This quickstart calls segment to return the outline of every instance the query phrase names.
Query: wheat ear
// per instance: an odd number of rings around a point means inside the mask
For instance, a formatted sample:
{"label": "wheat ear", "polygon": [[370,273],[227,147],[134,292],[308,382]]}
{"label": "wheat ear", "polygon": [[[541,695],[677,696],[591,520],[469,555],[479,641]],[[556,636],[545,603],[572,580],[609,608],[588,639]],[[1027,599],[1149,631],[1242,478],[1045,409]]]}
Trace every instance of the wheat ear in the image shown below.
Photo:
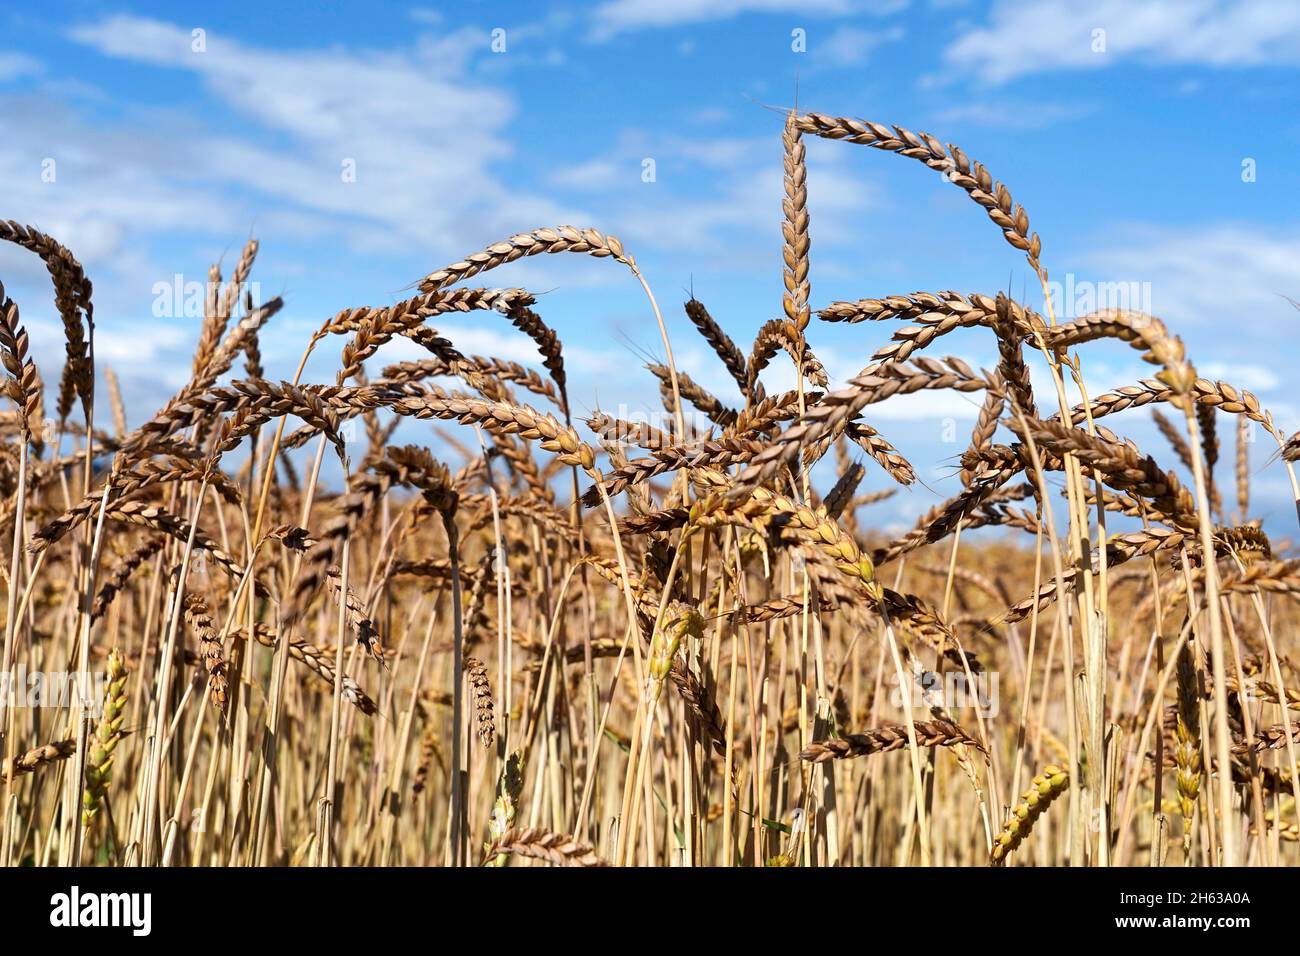
{"label": "wheat ear", "polygon": [[494,702],[488,676],[487,666],[477,657],[465,657],[463,665],[463,669],[470,686],[475,710],[478,737],[485,748],[491,749],[496,737],[496,727],[494,713]]}
{"label": "wheat ear", "polygon": [[108,789],[116,749],[123,736],[122,726],[125,716],[127,672],[120,651],[114,647],[108,658],[108,684],[104,694],[103,709],[87,756],[85,789],[83,795],[83,826],[89,827],[98,814],[99,807]]}
{"label": "wheat ear", "polygon": [[45,744],[19,755],[11,762],[7,759],[0,764],[0,780],[32,773],[41,767],[67,759],[76,752],[76,740],[69,739]]}
{"label": "wheat ear", "polygon": [[1066,770],[1054,765],[1048,765],[1041,773],[1034,777],[1029,788],[1023,793],[1021,802],[1012,808],[1001,831],[994,838],[990,859],[992,865],[1000,865],[1020,844],[1031,831],[1037,819],[1055,799],[1069,788],[1069,777]]}
{"label": "wheat ear", "polygon": [[508,829],[488,847],[484,860],[485,865],[501,855],[510,854],[544,860],[556,865],[576,867],[602,867],[610,865],[597,855],[593,847],[570,836],[532,827]]}
{"label": "wheat ear", "polygon": [[189,594],[185,601],[185,616],[199,643],[199,653],[208,675],[208,686],[212,703],[223,714],[226,708],[228,688],[227,667],[220,638],[214,627],[206,601],[197,594]]}
{"label": "wheat ear", "polygon": [[1183,819],[1183,841],[1185,861],[1191,844],[1193,818],[1200,791],[1202,764],[1200,725],[1200,704],[1202,697],[1199,675],[1195,663],[1191,642],[1184,642],[1180,648],[1176,667],[1177,689],[1176,746],[1175,750],[1176,780],[1178,796]]}

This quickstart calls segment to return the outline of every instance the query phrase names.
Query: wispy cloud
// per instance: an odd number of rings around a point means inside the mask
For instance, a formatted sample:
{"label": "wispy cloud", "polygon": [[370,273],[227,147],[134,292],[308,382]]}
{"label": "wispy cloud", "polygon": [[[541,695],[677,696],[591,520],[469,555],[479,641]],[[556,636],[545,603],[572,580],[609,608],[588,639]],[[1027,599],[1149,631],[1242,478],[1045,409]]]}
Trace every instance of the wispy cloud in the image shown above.
{"label": "wispy cloud", "polygon": [[[553,182],[587,189],[586,199],[596,221],[619,223],[619,235],[636,249],[655,248],[699,262],[700,250],[707,250],[709,270],[754,270],[758,264],[779,269],[780,202],[783,186],[779,143],[776,138],[723,137],[707,139],[628,133],[612,152],[552,173]],[[819,143],[810,157],[810,206],[818,247],[827,250],[859,242],[862,215],[882,202],[875,182],[853,167],[850,152]],[[654,180],[645,180],[646,160],[653,161]]]}
{"label": "wispy cloud", "polygon": [[435,26],[440,25],[443,21],[443,15],[436,9],[425,7],[414,7],[407,11],[410,18],[416,22],[431,26]]}
{"label": "wispy cloud", "polygon": [[1216,67],[1250,66],[1300,62],[1300,7],[1288,0],[1151,0],[1141,3],[1119,0],[998,0],[986,24],[969,30],[948,47],[943,56],[949,66],[999,84],[1033,73],[1105,67],[1123,59],[1144,64],[1195,64]]}
{"label": "wispy cloud", "polygon": [[876,29],[866,29],[849,25],[835,29],[824,42],[811,44],[809,51],[815,62],[820,62],[823,56],[830,65],[837,67],[863,67],[869,64],[871,56],[879,47],[901,41],[905,35],[905,29],[900,26]]}
{"label": "wispy cloud", "polygon": [[417,241],[432,249],[447,249],[447,235],[483,235],[483,240],[517,229],[520,210],[529,210],[546,222],[564,216],[561,207],[508,185],[493,167],[513,153],[507,129],[517,110],[510,94],[466,76],[466,62],[488,50],[488,33],[467,26],[423,41],[410,51],[274,50],[252,46],[218,34],[208,34],[197,51],[190,31],[166,22],[116,15],[98,23],[73,28],[72,38],[108,56],[197,74],[221,102],[256,125],[248,136],[210,135],[195,158],[203,175],[257,191],[265,205],[316,214],[336,228],[340,218],[354,222],[345,239],[368,249],[393,249]]}
{"label": "wispy cloud", "polygon": [[1005,130],[1035,130],[1078,119],[1095,112],[1096,107],[1088,104],[1001,100],[993,101],[972,102],[942,109],[936,115],[937,122],[944,124],[963,124],[984,127],[994,127]]}
{"label": "wispy cloud", "polygon": [[0,82],[6,82],[19,77],[41,73],[41,64],[34,58],[18,52],[6,51],[8,52],[0,52]]}
{"label": "wispy cloud", "polygon": [[[1105,243],[1070,257],[1089,270],[1079,281],[1149,284],[1151,302],[1146,305],[1183,339],[1200,375],[1253,391],[1286,432],[1300,425],[1300,404],[1294,403],[1285,372],[1300,322],[1300,312],[1285,298],[1300,286],[1300,230],[1269,229],[1238,224],[1212,224],[1180,229],[1123,224],[1114,227]],[[1118,342],[1091,346],[1082,365],[1090,395],[1151,376],[1154,369],[1138,360],[1136,351]]]}
{"label": "wispy cloud", "polygon": [[895,10],[907,4],[887,1],[868,5],[854,0],[714,0],[704,3],[693,0],[609,0],[595,9],[593,35],[597,39],[607,39],[620,33],[649,28],[659,28],[732,19],[745,13],[789,13],[812,17],[845,15],[866,9]]}
{"label": "wispy cloud", "polygon": [[1300,297],[1300,229],[1271,229],[1239,224],[1215,224],[1186,229],[1158,228],[1134,225],[1116,228],[1104,246],[1087,255],[1087,260],[1108,275],[1151,283],[1152,310],[1180,326],[1216,331],[1227,347],[1250,340],[1292,338],[1300,323],[1300,315],[1283,296]]}

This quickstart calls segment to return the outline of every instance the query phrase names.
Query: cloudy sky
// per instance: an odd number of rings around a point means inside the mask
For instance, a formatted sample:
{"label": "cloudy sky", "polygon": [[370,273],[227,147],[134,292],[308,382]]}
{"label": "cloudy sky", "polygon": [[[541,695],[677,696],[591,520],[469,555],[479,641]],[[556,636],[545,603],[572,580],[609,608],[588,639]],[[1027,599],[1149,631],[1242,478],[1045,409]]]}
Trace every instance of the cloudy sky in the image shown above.
{"label": "cloudy sky", "polygon": [[[1288,0],[1100,2],[992,0],[598,0],[594,2],[326,3],[266,5],[59,3],[16,5],[0,13],[0,216],[34,224],[66,242],[84,262],[96,286],[97,355],[122,378],[136,423],[186,379],[199,321],[155,314],[159,285],[203,281],[210,262],[232,263],[249,235],[263,243],[254,276],[263,298],[283,293],[288,303],[263,338],[270,377],[290,376],[309,332],[341,307],[395,302],[424,274],[511,233],[562,223],[596,227],[625,241],[664,306],[680,366],[730,399],[728,378],[679,310],[690,287],[743,346],[780,309],[781,109],[791,105],[926,130],[984,162],[1028,210],[1053,278],[1076,291],[1134,282],[1144,304],[1183,336],[1201,372],[1255,391],[1288,431],[1300,426],[1291,377],[1297,364],[1300,282],[1300,6]],[[927,290],[1009,291],[1037,308],[1042,296],[1025,263],[963,194],[918,164],[859,147],[815,139],[808,144],[813,303]],[[539,309],[565,342],[577,410],[649,411],[658,400],[643,361],[662,349],[640,287],[616,264],[570,256],[535,259],[497,271],[489,282],[546,292]],[[962,395],[934,395],[888,403],[870,420],[917,465],[924,483],[881,508],[882,521],[905,521],[956,486],[955,465],[977,406]],[[56,380],[61,340],[43,267],[18,250],[0,249],[0,278],[21,306],[47,380]],[[499,317],[488,313],[438,326],[465,351],[534,362],[535,350]],[[815,324],[810,341],[839,381],[857,372],[890,330]],[[1252,458],[1258,512],[1284,534],[1295,530],[1285,479],[1262,435]],[[1095,393],[1149,374],[1130,349],[1101,344],[1083,362]],[[988,337],[951,335],[938,352],[989,363]],[[1115,419],[1116,427],[1154,449],[1163,448],[1142,411]],[[332,381],[337,342],[311,367],[314,379]],[[773,388],[792,378],[778,362]]]}

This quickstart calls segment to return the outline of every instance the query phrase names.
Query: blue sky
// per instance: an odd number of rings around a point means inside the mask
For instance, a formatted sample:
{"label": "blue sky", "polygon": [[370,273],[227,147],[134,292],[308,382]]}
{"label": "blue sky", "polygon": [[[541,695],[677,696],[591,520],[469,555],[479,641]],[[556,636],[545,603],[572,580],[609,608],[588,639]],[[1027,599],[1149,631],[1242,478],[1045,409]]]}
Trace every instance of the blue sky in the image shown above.
{"label": "blue sky", "polygon": [[[781,116],[767,107],[800,107],[924,129],[984,162],[1028,210],[1054,280],[1138,284],[1152,310],[1183,336],[1201,372],[1255,391],[1287,431],[1300,427],[1290,376],[1300,356],[1292,298],[1300,299],[1300,4],[1289,2],[962,2],[958,0],[596,0],[588,4],[480,2],[416,5],[373,2],[266,5],[42,3],[0,12],[0,178],[6,186],[1,214],[51,231],[81,257],[96,284],[98,357],[121,376],[137,423],[187,378],[198,320],[152,314],[158,282],[203,281],[214,259],[231,264],[248,235],[263,243],[254,275],[263,297],[284,293],[288,304],[264,337],[269,376],[289,377],[309,331],[341,307],[395,301],[422,275],[511,233],[564,222],[614,233],[632,250],[665,309],[680,366],[730,398],[727,377],[679,310],[690,285],[743,348],[780,308]],[[813,303],[926,290],[1009,291],[1036,307],[1042,298],[1023,260],[962,193],[918,164],[859,147],[811,139],[808,146]],[[662,346],[637,283],[612,263],[566,255],[513,264],[489,279],[546,293],[539,309],[565,340],[577,410],[654,409],[658,392],[639,364]],[[956,486],[953,459],[962,449],[977,405],[946,393],[890,402],[869,419],[914,462],[926,484],[881,507],[882,521],[902,523]],[[0,276],[21,307],[47,380],[56,380],[61,344],[48,281],[36,259],[2,249]],[[856,373],[891,329],[813,325],[810,340],[837,380]],[[535,361],[532,345],[491,314],[439,325],[464,351]],[[1258,512],[1291,534],[1289,492],[1262,435],[1253,455]],[[1085,354],[1084,369],[1093,393],[1148,375],[1133,351],[1105,344]],[[991,362],[987,335],[951,335],[935,353]],[[1144,412],[1117,417],[1115,427],[1153,449],[1163,449]],[[322,349],[310,375],[330,382],[340,342]],[[941,440],[947,418],[957,419],[958,443]],[[777,364],[771,386],[789,385],[790,372]],[[413,356],[398,343],[383,359]]]}

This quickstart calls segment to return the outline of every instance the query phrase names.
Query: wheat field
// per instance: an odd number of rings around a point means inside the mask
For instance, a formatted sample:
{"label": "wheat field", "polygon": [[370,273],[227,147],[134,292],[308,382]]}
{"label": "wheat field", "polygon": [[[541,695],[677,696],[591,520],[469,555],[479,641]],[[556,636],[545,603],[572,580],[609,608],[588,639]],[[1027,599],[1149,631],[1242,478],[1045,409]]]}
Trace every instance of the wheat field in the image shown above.
{"label": "wheat field", "polygon": [[[1179,338],[1154,315],[1114,310],[1058,322],[1041,241],[1007,187],[959,148],[897,126],[791,111],[783,124],[783,315],[762,325],[747,352],[694,297],[684,311],[745,399],[731,408],[678,369],[660,308],[631,251],[611,234],[567,226],[522,232],[422,278],[415,295],[388,307],[339,310],[309,340],[292,382],[266,379],[258,337],[285,303],[243,294],[259,248],[250,241],[227,278],[214,266],[189,383],[144,423],[130,424],[112,372],[95,367],[92,284],[71,250],[30,226],[0,222],[0,235],[45,261],[67,340],[51,418],[18,305],[0,291],[0,345],[5,371],[3,509],[6,694],[0,696],[0,858],[6,866],[497,866],[1296,865],[1296,629],[1300,566],[1252,520],[1247,447],[1258,431],[1298,492],[1292,461],[1300,452],[1248,390],[1199,377]],[[974,200],[1043,286],[1042,314],[1005,295],[928,291],[814,306],[804,137],[824,137],[926,165]],[[665,406],[658,423],[571,414],[562,341],[527,290],[480,285],[497,266],[559,252],[598,257],[640,287],[661,334],[664,362],[650,364]],[[917,480],[915,467],[871,424],[874,405],[923,390],[968,393],[981,408],[960,463],[961,488],[900,537],[882,533],[871,506]],[[436,329],[450,315],[511,324],[537,344],[537,367],[463,353]],[[859,324],[869,365],[836,391],[815,353],[820,322]],[[1152,377],[1089,396],[1080,371],[1085,352],[1138,349]],[[961,328],[993,336],[998,363],[986,371],[940,353],[943,335]],[[1152,414],[1168,445],[1144,450],[1121,436],[1125,421]],[[303,382],[309,356],[339,349],[334,381]],[[769,393],[764,370],[792,363],[798,388]],[[385,365],[383,346],[404,337],[428,355]],[[427,444],[397,444],[396,428],[421,421]],[[61,674],[79,678],[77,693],[53,694]],[[891,488],[861,491],[868,471]],[[336,458],[344,482],[322,480]]]}

